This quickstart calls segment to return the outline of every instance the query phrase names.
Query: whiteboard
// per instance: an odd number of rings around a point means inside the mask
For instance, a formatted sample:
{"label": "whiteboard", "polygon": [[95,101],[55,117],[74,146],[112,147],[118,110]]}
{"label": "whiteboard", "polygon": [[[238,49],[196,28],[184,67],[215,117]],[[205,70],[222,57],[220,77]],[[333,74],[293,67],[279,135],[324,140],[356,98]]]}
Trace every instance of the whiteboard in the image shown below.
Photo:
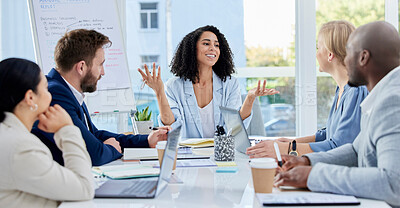
{"label": "whiteboard", "polygon": [[[112,42],[112,46],[105,49],[105,75],[98,83],[98,92],[88,94],[87,98],[87,102],[90,113],[97,112],[111,112],[115,110],[124,111],[128,111],[135,107],[126,53],[118,12],[117,4],[115,0],[28,0],[33,37],[35,44],[35,57],[44,74],[47,74],[51,69],[55,67],[54,52],[57,41],[67,32],[72,30],[81,28],[86,29],[93,29],[106,35]],[[118,95],[123,97],[114,97]]]}

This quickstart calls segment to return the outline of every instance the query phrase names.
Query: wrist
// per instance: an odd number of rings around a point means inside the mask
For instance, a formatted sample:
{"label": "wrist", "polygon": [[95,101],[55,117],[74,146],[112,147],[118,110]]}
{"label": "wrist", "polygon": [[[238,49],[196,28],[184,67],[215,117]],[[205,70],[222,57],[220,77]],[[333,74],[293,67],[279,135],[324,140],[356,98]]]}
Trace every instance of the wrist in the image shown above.
{"label": "wrist", "polygon": [[310,160],[309,159],[306,155],[303,155],[302,157],[304,164],[305,165],[310,166],[311,164]]}
{"label": "wrist", "polygon": [[247,99],[252,102],[254,102],[254,101],[256,97],[257,96],[253,93],[251,93],[249,92],[247,96]]}
{"label": "wrist", "polygon": [[280,152],[282,155],[286,155],[288,154],[287,150],[289,147],[289,143],[287,142],[279,142],[278,145],[279,143],[279,148]]}
{"label": "wrist", "polygon": [[161,88],[153,90],[155,91],[156,97],[161,97],[163,95],[164,89],[162,86]]}

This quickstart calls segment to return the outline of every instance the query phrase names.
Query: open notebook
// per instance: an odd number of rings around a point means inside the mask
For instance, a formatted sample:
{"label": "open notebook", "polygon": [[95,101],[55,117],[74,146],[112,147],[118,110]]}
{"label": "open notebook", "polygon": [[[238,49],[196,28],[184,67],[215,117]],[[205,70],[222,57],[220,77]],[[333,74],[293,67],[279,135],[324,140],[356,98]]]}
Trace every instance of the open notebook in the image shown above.
{"label": "open notebook", "polygon": [[113,165],[94,167],[92,168],[92,172],[101,176],[105,176],[112,179],[125,179],[130,178],[149,177],[158,176],[160,172],[160,168],[154,168],[153,166],[138,164],[133,164],[131,165]]}

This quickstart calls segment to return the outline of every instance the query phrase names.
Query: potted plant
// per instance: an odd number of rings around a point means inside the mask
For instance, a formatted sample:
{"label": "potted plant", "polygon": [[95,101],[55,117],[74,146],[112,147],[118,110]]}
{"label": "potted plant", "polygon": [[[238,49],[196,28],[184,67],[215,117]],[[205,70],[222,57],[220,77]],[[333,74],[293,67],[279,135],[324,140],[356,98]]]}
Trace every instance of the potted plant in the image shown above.
{"label": "potted plant", "polygon": [[139,134],[149,134],[153,125],[153,121],[151,119],[152,111],[149,111],[149,106],[146,107],[146,108],[141,111],[137,110],[134,117],[135,117],[136,122]]}

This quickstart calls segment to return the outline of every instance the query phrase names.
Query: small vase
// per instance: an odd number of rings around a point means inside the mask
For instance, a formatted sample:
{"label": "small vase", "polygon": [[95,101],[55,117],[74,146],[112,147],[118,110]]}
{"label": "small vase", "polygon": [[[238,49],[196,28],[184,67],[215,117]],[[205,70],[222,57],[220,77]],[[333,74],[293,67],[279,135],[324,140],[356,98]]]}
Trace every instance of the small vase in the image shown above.
{"label": "small vase", "polygon": [[149,120],[151,121],[136,121],[137,126],[139,134],[149,134],[151,131],[152,126],[153,128],[153,121]]}

